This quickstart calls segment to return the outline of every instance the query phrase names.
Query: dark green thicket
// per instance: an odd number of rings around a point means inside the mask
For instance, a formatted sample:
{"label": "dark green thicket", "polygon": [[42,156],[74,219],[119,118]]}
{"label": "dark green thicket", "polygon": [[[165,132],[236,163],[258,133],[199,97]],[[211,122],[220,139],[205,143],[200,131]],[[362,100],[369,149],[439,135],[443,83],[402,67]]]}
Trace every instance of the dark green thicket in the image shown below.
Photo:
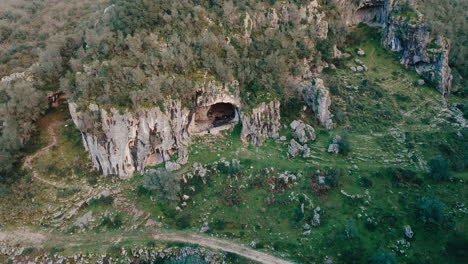
{"label": "dark green thicket", "polygon": [[[242,98],[250,105],[277,98],[290,97],[295,88],[287,82],[289,76],[300,77],[305,71],[307,66],[303,64],[303,59],[309,60],[332,59],[332,50],[333,44],[340,41],[346,33],[345,27],[339,25],[339,16],[332,20],[329,38],[320,42],[314,48],[317,37],[312,25],[307,25],[308,21],[296,19],[299,6],[304,5],[310,1],[292,1],[280,4],[285,6],[290,18],[287,23],[280,24],[278,28],[268,28],[268,22],[254,23],[249,40],[241,37],[245,33],[244,22],[247,14],[258,16],[265,15],[269,4],[246,0],[232,3],[203,0],[195,1],[149,1],[115,0],[104,16],[98,18],[99,23],[89,23],[85,41],[72,60],[72,72],[82,71],[84,63],[93,70],[87,75],[70,75],[61,82],[63,90],[67,90],[74,100],[91,100],[103,104],[124,108],[153,105],[170,95],[181,100],[186,105],[190,105],[193,101],[194,90],[203,82],[207,80],[202,77],[207,73],[208,79],[228,83],[234,80],[239,81]],[[336,5],[329,1],[326,11],[336,14]],[[97,64],[93,63],[96,59],[107,62]],[[169,44],[162,48],[162,43]],[[217,22],[212,25],[209,20]]]}

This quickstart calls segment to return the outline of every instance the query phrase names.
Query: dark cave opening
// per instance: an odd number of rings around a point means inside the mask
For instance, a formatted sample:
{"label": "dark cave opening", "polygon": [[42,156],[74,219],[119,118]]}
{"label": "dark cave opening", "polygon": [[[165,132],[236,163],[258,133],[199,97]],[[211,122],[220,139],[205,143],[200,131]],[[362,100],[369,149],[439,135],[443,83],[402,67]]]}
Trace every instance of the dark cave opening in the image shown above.
{"label": "dark cave opening", "polygon": [[198,108],[193,115],[193,119],[192,124],[190,128],[190,132],[195,133],[203,133],[205,132],[210,133],[210,129],[224,126],[234,122],[237,117],[237,108],[233,104],[227,103],[217,103],[212,105]]}

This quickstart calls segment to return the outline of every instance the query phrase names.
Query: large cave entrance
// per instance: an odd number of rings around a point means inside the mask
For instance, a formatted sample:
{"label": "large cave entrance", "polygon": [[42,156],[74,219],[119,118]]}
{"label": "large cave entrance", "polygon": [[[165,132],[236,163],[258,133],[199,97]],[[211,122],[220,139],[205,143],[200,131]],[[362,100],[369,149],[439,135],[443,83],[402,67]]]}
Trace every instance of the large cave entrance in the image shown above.
{"label": "large cave entrance", "polygon": [[192,121],[189,127],[189,132],[193,134],[215,134],[220,131],[226,129],[230,128],[231,126],[239,121],[237,107],[232,104],[228,103],[217,103],[212,105],[203,107],[199,107],[194,113],[192,117]]}

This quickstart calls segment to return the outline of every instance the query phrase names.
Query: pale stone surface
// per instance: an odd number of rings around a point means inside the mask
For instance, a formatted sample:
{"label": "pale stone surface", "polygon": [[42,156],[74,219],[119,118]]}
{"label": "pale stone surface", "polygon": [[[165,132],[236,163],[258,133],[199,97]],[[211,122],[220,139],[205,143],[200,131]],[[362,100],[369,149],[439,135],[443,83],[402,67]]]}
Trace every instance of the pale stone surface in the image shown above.
{"label": "pale stone surface", "polygon": [[316,138],[316,134],[314,128],[300,120],[294,120],[290,125],[294,132],[294,137],[299,140],[300,143],[305,143],[311,140],[315,140]]}
{"label": "pale stone surface", "polygon": [[303,95],[306,103],[316,115],[320,122],[325,128],[330,129],[334,127],[334,124],[332,120],[333,115],[330,110],[331,104],[331,97],[329,91],[325,86],[323,80],[319,78],[315,78],[314,80],[303,89]]}
{"label": "pale stone surface", "polygon": [[262,103],[253,109],[252,109],[251,113],[241,113],[242,126],[241,137],[244,142],[249,141],[256,145],[262,145],[265,138],[275,138],[279,137],[280,121],[280,102],[276,101],[272,101],[269,103]]}

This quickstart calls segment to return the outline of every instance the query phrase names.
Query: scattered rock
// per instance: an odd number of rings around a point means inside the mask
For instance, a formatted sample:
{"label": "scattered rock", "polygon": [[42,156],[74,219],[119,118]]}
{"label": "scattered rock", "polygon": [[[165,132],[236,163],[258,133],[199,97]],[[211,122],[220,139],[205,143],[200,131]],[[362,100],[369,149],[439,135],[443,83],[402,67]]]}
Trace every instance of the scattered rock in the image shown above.
{"label": "scattered rock", "polygon": [[320,185],[324,185],[325,183],[325,176],[319,176],[318,179],[319,179],[319,183]]}
{"label": "scattered rock", "polygon": [[288,147],[288,152],[292,157],[296,157],[303,149],[303,148],[296,140],[292,139],[291,140]]}
{"label": "scattered rock", "polygon": [[425,80],[421,79],[420,78],[417,82],[417,84],[421,86],[426,84]]}
{"label": "scattered rock", "polygon": [[92,211],[88,211],[87,213],[80,217],[75,221],[73,225],[77,226],[81,228],[84,228],[89,222],[93,221],[93,213]]}
{"label": "scattered rock", "polygon": [[411,239],[414,235],[414,233],[409,225],[407,225],[404,227],[405,235],[406,237]]}
{"label": "scattered rock", "polygon": [[308,224],[306,222],[303,226],[303,227],[304,230],[308,230],[312,227]]}
{"label": "scattered rock", "polygon": [[315,226],[319,226],[320,224],[320,216],[316,210],[314,213],[314,215],[312,221],[312,225]]}
{"label": "scattered rock", "polygon": [[361,66],[357,66],[356,69],[359,73],[360,72],[364,71],[364,68]]}
{"label": "scattered rock", "polygon": [[204,222],[201,228],[200,227],[200,231],[201,233],[205,233],[209,231],[210,231],[209,223],[208,222]]}
{"label": "scattered rock", "polygon": [[351,66],[350,69],[351,71],[356,72],[357,72],[357,68],[355,66]]}
{"label": "scattered rock", "polygon": [[311,156],[311,151],[307,144],[306,143],[303,147],[303,153],[302,157],[305,158],[310,158]]}
{"label": "scattered rock", "polygon": [[296,181],[297,177],[297,176],[293,174],[288,174],[290,173],[286,172],[282,174],[280,174],[278,178],[283,180],[285,184],[287,184],[291,182],[291,183],[295,181]]}
{"label": "scattered rock", "polygon": [[358,55],[360,56],[364,56],[367,54],[363,51],[365,50],[362,50],[360,47],[357,52]]}
{"label": "scattered rock", "polygon": [[333,143],[329,145],[328,150],[329,153],[339,153],[339,144],[337,144]]}
{"label": "scattered rock", "polygon": [[360,66],[364,65],[364,62],[360,61],[362,60],[356,59],[355,60],[356,64],[360,65]]}
{"label": "scattered rock", "polygon": [[280,139],[280,141],[286,141],[287,139],[287,137],[285,136],[281,136]]}
{"label": "scattered rock", "polygon": [[146,229],[147,228],[152,227],[158,227],[158,228],[162,226],[162,223],[161,222],[157,222],[152,219],[148,219],[145,224]]}
{"label": "scattered rock", "polygon": [[290,126],[294,131],[294,137],[298,139],[300,143],[305,143],[309,141],[310,140],[315,140],[316,136],[315,131],[313,127],[299,120],[294,120],[290,125]]}

